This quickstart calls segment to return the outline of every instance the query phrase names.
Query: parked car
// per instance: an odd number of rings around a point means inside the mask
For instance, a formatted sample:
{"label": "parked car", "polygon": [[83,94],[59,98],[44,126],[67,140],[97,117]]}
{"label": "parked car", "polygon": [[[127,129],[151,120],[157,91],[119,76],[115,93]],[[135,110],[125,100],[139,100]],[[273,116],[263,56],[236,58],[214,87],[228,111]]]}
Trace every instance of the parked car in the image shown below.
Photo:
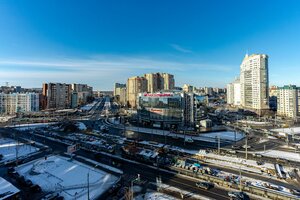
{"label": "parked car", "polygon": [[197,187],[203,189],[207,190],[213,187],[213,184],[206,182],[197,182],[196,185]]}
{"label": "parked car", "polygon": [[185,140],[184,138],[185,142],[189,143],[193,143],[195,141],[191,138],[185,138]]}
{"label": "parked car", "polygon": [[24,177],[24,175],[23,177],[22,175],[18,177],[17,180],[22,186],[26,186],[26,181]]}
{"label": "parked car", "polygon": [[300,190],[290,189],[290,192],[295,195],[300,196]]}
{"label": "parked car", "polygon": [[15,171],[11,173],[8,174],[11,175],[12,178],[17,179],[20,177],[19,173]]}
{"label": "parked car", "polygon": [[256,161],[257,165],[264,165],[266,163],[263,161],[257,161],[257,163]]}
{"label": "parked car", "polygon": [[30,187],[30,191],[33,192],[41,192],[42,191],[39,185],[33,185]]}
{"label": "parked car", "polygon": [[57,199],[58,196],[59,198],[59,194],[57,193],[50,193],[46,195],[40,200],[53,200]]}
{"label": "parked car", "polygon": [[245,199],[245,193],[243,192],[234,192],[230,191],[229,193],[228,191],[228,196],[233,199],[241,200]]}
{"label": "parked car", "polygon": [[246,148],[249,149],[253,147],[250,145],[244,145],[242,146],[245,150]]}
{"label": "parked car", "polygon": [[230,147],[234,150],[238,150],[241,149],[241,146],[236,145],[232,145],[232,147]]}
{"label": "parked car", "polygon": [[27,187],[31,187],[33,184],[31,180],[26,180],[25,183]]}
{"label": "parked car", "polygon": [[7,170],[8,175],[9,174],[12,174],[14,171],[15,173],[15,171],[14,167],[9,167]]}

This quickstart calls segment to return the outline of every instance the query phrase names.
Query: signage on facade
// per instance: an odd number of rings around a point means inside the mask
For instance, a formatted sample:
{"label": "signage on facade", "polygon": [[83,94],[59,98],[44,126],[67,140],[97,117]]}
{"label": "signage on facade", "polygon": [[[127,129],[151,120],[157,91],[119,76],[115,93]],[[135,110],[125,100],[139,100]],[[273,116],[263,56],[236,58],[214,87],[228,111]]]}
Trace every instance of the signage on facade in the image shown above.
{"label": "signage on facade", "polygon": [[166,97],[173,96],[173,94],[171,93],[153,93],[155,94],[151,93],[145,93],[144,96],[147,97]]}
{"label": "signage on facade", "polygon": [[162,113],[164,111],[162,109],[158,109],[152,108],[151,107],[150,112],[157,113]]}

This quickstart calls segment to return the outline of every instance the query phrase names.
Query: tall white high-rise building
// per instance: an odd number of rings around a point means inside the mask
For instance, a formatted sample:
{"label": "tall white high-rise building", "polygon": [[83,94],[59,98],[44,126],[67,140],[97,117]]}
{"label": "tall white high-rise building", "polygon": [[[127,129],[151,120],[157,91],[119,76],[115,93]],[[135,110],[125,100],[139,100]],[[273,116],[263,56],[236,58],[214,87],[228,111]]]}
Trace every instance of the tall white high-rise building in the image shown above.
{"label": "tall white high-rise building", "polygon": [[233,105],[236,106],[240,106],[241,104],[241,87],[239,78],[237,78],[234,82],[227,84],[227,104]]}
{"label": "tall white high-rise building", "polygon": [[299,88],[294,85],[286,85],[286,86],[278,88],[277,101],[277,114],[281,116],[285,116],[288,117],[293,118],[297,117],[300,113],[298,112],[300,111],[299,108],[300,88]]}
{"label": "tall white high-rise building", "polygon": [[268,56],[264,54],[253,54],[249,56],[247,54],[241,63],[240,69],[240,73],[241,95],[241,104],[244,108],[256,111],[260,113],[262,112],[260,111],[269,109],[269,92],[268,63]]}

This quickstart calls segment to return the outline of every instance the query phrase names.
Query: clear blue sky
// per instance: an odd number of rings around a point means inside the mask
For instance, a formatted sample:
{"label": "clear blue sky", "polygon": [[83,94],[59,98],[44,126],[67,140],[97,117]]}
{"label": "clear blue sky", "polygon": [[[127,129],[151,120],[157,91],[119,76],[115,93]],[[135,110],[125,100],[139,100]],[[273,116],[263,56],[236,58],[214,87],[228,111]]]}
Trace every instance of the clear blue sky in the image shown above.
{"label": "clear blue sky", "polygon": [[100,0],[96,1],[82,0],[30,0],[24,1],[0,0],[0,79],[3,86],[7,80],[12,85],[20,85],[24,87],[41,87],[43,82],[73,82],[88,83],[96,89],[112,89],[114,82],[125,82],[129,76],[138,75],[148,72],[156,72],[160,71],[174,74],[178,86],[187,83],[197,86],[212,86],[223,87],[239,75],[239,66],[246,52],[253,53],[264,53],[269,55],[269,66],[270,84],[275,84],[280,86],[284,84],[296,84],[300,86],[300,1],[258,0],[245,1],[229,0],[184,0],[180,1],[172,0]]}

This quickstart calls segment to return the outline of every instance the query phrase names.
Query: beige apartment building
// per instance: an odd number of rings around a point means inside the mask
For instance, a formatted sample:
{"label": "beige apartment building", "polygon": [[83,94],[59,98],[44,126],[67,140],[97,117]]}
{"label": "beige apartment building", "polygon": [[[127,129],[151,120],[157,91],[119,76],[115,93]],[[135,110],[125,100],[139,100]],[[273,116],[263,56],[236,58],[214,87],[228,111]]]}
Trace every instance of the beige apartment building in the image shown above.
{"label": "beige apartment building", "polygon": [[128,106],[132,108],[136,108],[137,106],[137,97],[139,93],[147,92],[147,79],[144,77],[135,76],[133,77],[128,78],[127,83],[127,98]]}

